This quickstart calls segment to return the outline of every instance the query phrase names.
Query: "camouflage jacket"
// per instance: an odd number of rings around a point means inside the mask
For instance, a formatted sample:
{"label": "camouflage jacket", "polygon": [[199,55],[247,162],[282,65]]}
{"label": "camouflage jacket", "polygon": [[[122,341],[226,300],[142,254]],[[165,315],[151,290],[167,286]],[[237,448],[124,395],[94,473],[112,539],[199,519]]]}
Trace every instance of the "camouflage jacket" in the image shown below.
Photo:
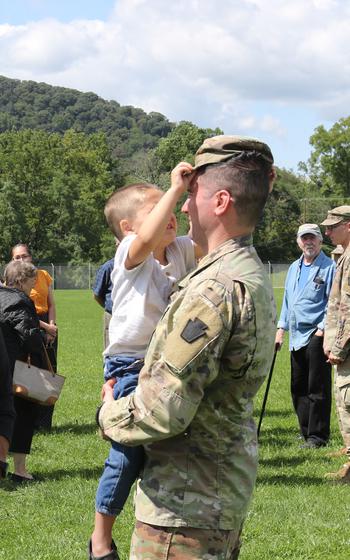
{"label": "camouflage jacket", "polygon": [[335,276],[329,297],[325,328],[324,346],[326,350],[330,350],[334,355],[344,360],[348,357],[350,350],[350,247],[348,247],[338,261]]}
{"label": "camouflage jacket", "polygon": [[106,435],[112,439],[128,445],[144,444],[146,451],[146,464],[136,491],[136,518],[146,523],[167,526],[185,526],[203,528],[235,529],[240,527],[245,516],[256,478],[257,458],[256,428],[253,419],[253,398],[263,381],[272,361],[276,323],[276,314],[270,282],[251,242],[251,237],[228,240],[202,260],[197,269],[180,282],[178,291],[162,317],[151,340],[135,393],[103,406],[100,413],[100,424]]}

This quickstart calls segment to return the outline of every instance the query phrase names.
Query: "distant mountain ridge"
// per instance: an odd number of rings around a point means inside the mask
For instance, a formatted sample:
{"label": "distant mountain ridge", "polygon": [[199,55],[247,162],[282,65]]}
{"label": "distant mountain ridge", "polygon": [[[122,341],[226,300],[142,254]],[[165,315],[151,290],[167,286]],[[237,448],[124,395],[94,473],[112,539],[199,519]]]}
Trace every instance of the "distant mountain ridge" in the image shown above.
{"label": "distant mountain ridge", "polygon": [[0,76],[0,132],[27,128],[62,133],[70,129],[89,134],[97,132],[105,132],[114,157],[126,158],[140,151],[146,151],[157,146],[160,139],[166,137],[175,125],[160,113],[152,112],[148,114],[141,109],[130,106],[122,106],[116,101],[107,101],[92,92],[83,93],[77,90],[63,87],[52,86],[45,83],[32,81],[23,81]]}

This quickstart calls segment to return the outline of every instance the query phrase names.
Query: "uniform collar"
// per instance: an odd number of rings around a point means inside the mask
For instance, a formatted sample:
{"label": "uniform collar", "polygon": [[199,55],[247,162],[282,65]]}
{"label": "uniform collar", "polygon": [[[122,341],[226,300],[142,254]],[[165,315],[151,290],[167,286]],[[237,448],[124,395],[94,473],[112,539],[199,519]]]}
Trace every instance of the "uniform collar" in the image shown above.
{"label": "uniform collar", "polygon": [[179,287],[183,287],[187,285],[191,278],[195,276],[205,269],[213,263],[225,255],[233,252],[239,249],[244,247],[248,247],[252,248],[253,240],[252,234],[247,235],[249,236],[245,236],[234,238],[229,239],[217,247],[207,255],[201,259],[196,269],[179,282]]}
{"label": "uniform collar", "polygon": [[340,256],[337,262],[336,266],[338,267],[344,259],[346,257],[350,255],[350,245],[348,245],[346,249],[344,251]]}

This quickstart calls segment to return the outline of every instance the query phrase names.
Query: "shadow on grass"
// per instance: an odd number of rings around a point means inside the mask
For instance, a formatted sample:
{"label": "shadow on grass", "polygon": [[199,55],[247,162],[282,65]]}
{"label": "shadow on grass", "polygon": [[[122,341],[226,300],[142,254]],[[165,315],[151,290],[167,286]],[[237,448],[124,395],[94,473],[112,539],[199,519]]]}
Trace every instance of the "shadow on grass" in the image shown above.
{"label": "shadow on grass", "polygon": [[81,479],[86,480],[98,479],[101,475],[103,470],[103,466],[99,466],[91,468],[63,469],[59,469],[53,470],[38,477],[38,481],[56,481],[68,478],[75,478],[77,477]]}
{"label": "shadow on grass", "polygon": [[73,423],[69,423],[62,425],[53,427],[50,433],[53,434],[72,433],[78,435],[87,435],[92,434],[97,432],[97,426],[95,422],[91,422],[93,423],[85,424]]}
{"label": "shadow on grass", "polygon": [[[294,411],[292,410],[271,410],[267,409],[264,414],[264,418],[269,417],[288,418],[295,415]],[[257,410],[254,416],[257,418],[260,418],[261,411]]]}
{"label": "shadow on grass", "polygon": [[262,458],[259,459],[259,464],[263,466],[270,467],[280,467],[281,465],[286,466],[297,466],[305,462],[309,458],[306,456],[294,456],[292,457],[278,457],[266,459]]}
{"label": "shadow on grass", "polygon": [[89,469],[84,468],[78,469],[59,469],[35,475],[35,482],[28,484],[17,484],[11,481],[10,479],[2,480],[0,484],[0,489],[9,492],[13,492],[27,488],[31,488],[35,489],[39,483],[49,482],[63,480],[67,478],[79,478],[83,480],[91,480],[95,479],[98,480],[102,473],[102,466]]}
{"label": "shadow on grass", "polygon": [[308,487],[313,486],[325,486],[325,480],[323,477],[311,476],[304,476],[283,474],[279,475],[265,475],[258,476],[257,482],[257,486],[262,485],[269,485],[274,486],[278,485],[285,486],[297,486],[295,487],[306,486]]}

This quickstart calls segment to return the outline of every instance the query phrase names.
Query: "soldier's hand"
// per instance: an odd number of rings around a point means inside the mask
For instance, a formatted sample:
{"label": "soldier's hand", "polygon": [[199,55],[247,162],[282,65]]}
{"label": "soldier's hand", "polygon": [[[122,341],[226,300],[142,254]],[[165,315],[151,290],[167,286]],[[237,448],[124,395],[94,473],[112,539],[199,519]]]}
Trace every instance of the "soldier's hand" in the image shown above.
{"label": "soldier's hand", "polygon": [[107,380],[103,385],[101,391],[101,400],[104,401],[105,391],[106,393],[106,388],[107,386],[113,388],[116,382],[117,382],[116,378],[114,378]]}
{"label": "soldier's hand", "polygon": [[330,352],[329,351],[328,358],[327,362],[333,365],[339,365],[344,361],[343,359],[336,356]]}
{"label": "soldier's hand", "polygon": [[113,385],[112,387],[109,383],[105,383],[103,386],[104,393],[103,394],[103,402],[110,402],[114,401],[113,390]]}

